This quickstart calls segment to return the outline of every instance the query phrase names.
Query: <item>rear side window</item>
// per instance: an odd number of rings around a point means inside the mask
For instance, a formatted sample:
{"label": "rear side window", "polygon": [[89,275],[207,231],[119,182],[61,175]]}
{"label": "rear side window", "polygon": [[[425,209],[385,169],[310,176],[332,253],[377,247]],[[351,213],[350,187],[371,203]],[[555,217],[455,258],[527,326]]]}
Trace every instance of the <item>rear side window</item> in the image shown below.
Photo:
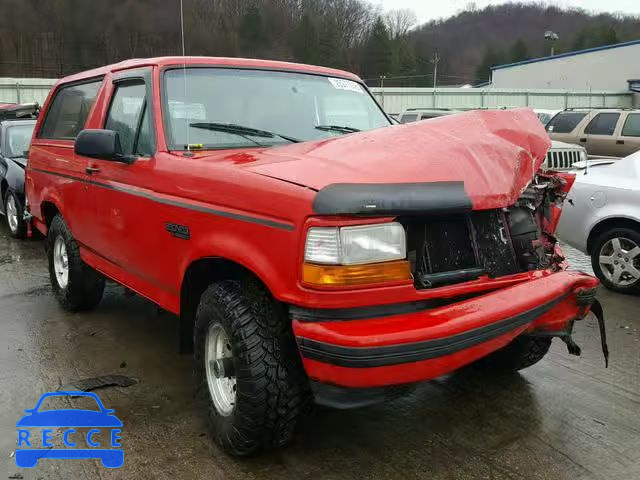
{"label": "rear side window", "polygon": [[586,115],[586,113],[576,112],[564,112],[556,115],[547,125],[547,131],[555,133],[571,133]]}
{"label": "rear side window", "polygon": [[152,155],[148,109],[146,99],[146,87],[144,83],[136,81],[123,83],[118,85],[114,94],[105,125],[105,129],[117,131],[123,153],[127,155],[140,155],[147,156]]}
{"label": "rear side window", "polygon": [[622,136],[640,137],[640,114],[629,114],[625,122],[622,132]]}
{"label": "rear side window", "polygon": [[102,79],[88,83],[76,84],[61,88],[56,94],[50,107],[47,112],[41,129],[38,136],[41,138],[52,139],[75,139],[81,130],[83,129],[100,87],[102,83]]}
{"label": "rear side window", "polygon": [[613,135],[618,121],[620,117],[620,113],[599,113],[591,120],[585,129],[585,134],[602,135]]}

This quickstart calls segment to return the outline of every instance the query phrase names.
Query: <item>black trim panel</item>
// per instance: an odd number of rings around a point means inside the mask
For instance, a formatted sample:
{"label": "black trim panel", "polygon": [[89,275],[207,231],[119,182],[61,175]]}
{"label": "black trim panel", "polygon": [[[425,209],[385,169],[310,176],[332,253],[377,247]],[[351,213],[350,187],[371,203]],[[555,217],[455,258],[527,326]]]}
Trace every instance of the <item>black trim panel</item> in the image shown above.
{"label": "black trim panel", "polygon": [[160,204],[168,205],[218,216],[257,224],[289,231],[294,231],[293,225],[256,217],[228,212],[200,206],[178,201],[167,199],[143,192],[116,185],[93,181],[79,177],[41,169],[32,167],[32,170],[51,175],[78,181],[89,184],[148,199]]}
{"label": "black trim panel", "polygon": [[489,293],[488,290],[476,293],[446,298],[439,298],[409,302],[362,307],[342,308],[306,308],[293,305],[289,305],[289,316],[293,320],[308,322],[347,321],[356,320],[380,318],[397,315],[402,315],[416,313],[422,311],[450,305],[459,302],[482,295]]}
{"label": "black trim panel", "polygon": [[302,337],[297,337],[297,341],[303,357],[314,360],[339,366],[351,368],[365,368],[395,365],[432,359],[458,352],[486,342],[530,323],[553,308],[568,297],[572,293],[567,293],[549,302],[515,316],[475,329],[449,337],[412,343],[385,346],[369,347],[348,347],[330,344]]}
{"label": "black trim panel", "polygon": [[327,215],[353,214],[357,215],[408,214],[435,214],[458,213],[472,210],[472,203],[464,188],[464,181],[448,182],[410,183],[380,184],[362,184],[340,183],[332,184],[322,188],[314,198],[313,209],[316,214]]}

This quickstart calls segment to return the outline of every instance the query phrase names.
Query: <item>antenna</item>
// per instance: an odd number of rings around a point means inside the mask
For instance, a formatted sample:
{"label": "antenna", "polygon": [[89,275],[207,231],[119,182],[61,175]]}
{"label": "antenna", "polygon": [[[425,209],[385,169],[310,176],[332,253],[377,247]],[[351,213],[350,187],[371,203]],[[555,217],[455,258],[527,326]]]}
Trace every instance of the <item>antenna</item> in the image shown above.
{"label": "antenna", "polygon": [[189,131],[189,127],[190,129],[187,112],[187,86],[186,63],[185,42],[184,23],[184,19],[183,0],[180,0],[180,16],[181,38],[181,42],[183,62],[183,83],[184,87],[183,102],[183,108],[184,114],[186,118],[185,126],[186,146],[187,151],[190,151]]}

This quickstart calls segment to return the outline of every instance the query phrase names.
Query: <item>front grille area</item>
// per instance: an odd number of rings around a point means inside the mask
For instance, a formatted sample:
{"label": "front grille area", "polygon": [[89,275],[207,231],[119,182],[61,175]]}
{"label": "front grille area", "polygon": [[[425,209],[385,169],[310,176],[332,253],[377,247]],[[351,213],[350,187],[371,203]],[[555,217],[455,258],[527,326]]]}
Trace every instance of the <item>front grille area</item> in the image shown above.
{"label": "front grille area", "polygon": [[548,151],[546,158],[546,164],[548,169],[557,170],[564,170],[571,169],[574,163],[580,161],[580,150],[577,149],[556,150],[552,149]]}
{"label": "front grille area", "polygon": [[485,274],[495,277],[516,273],[520,270],[508,231],[507,220],[502,210],[487,210],[454,215],[413,218],[405,222],[408,232],[408,248],[414,274],[416,289],[429,288],[471,280]]}

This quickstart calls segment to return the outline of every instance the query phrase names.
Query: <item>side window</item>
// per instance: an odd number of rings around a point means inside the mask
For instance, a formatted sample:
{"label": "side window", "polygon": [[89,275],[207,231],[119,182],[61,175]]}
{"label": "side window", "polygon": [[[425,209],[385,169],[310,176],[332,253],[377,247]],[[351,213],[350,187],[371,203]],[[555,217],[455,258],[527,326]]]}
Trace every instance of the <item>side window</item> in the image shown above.
{"label": "side window", "polygon": [[591,120],[585,129],[585,134],[602,135],[613,135],[621,113],[599,113]]}
{"label": "side window", "polygon": [[417,112],[416,114],[406,114],[402,115],[400,122],[401,124],[409,123],[417,121],[418,117],[418,116]]}
{"label": "side window", "polygon": [[586,115],[586,113],[578,112],[563,112],[557,114],[547,125],[547,131],[554,133],[571,133]]}
{"label": "side window", "polygon": [[100,87],[102,83],[102,79],[88,83],[71,85],[66,87],[62,87],[56,94],[49,109],[48,110],[38,137],[48,139],[75,139],[79,132],[83,129]]}
{"label": "side window", "polygon": [[625,122],[622,132],[622,136],[640,137],[640,114],[636,113],[632,113],[628,115],[628,116]]}
{"label": "side window", "polygon": [[105,129],[112,130],[118,132],[122,150],[125,155],[139,155],[148,156],[152,154],[150,126],[146,97],[146,88],[144,82],[124,82],[117,85],[105,123]]}

